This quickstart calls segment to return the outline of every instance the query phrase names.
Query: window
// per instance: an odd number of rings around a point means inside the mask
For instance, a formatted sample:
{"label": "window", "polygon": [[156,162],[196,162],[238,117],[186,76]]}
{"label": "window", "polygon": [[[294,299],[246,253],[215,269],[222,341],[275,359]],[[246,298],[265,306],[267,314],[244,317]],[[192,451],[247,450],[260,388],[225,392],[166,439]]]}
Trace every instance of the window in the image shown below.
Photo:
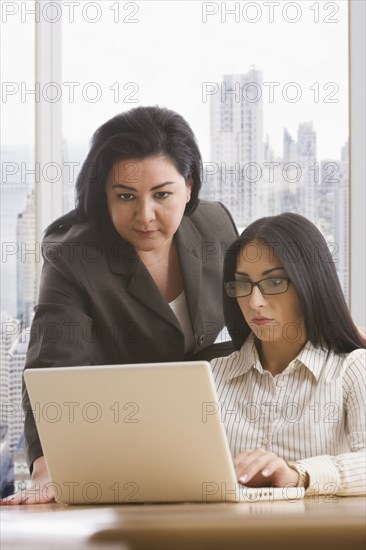
{"label": "window", "polygon": [[[35,60],[34,55],[35,27],[31,17],[25,18],[15,17],[10,14],[18,7],[12,2],[7,12],[2,5],[1,62],[2,87],[1,102],[1,156],[2,160],[1,197],[2,276],[1,281],[1,309],[16,318],[23,307],[28,308],[31,300],[33,305],[35,298],[31,273],[26,273],[29,266],[35,262],[34,250],[35,234],[34,209],[31,198],[34,194],[34,185],[37,172],[35,165]],[[34,2],[23,2],[29,10],[33,7]]]}
{"label": "window", "polygon": [[[316,223],[330,244],[345,296],[349,297],[349,232],[348,203],[349,199],[348,140],[348,1],[290,2],[283,0],[279,2],[106,2],[75,8],[74,13],[63,13],[62,36],[63,98],[63,121],[64,157],[76,164],[75,177],[85,155],[91,135],[100,124],[117,113],[139,105],[157,104],[174,109],[187,118],[196,134],[203,154],[203,197],[224,202],[232,212],[238,226],[243,227],[258,217],[290,210],[303,214]],[[73,197],[73,181],[68,186],[69,208]]]}
{"label": "window", "polygon": [[[35,160],[35,100],[38,94],[35,84],[35,26],[31,16],[16,14],[19,2],[1,3],[1,74],[2,78],[1,101],[1,229],[2,252],[1,263],[1,336],[0,401],[2,405],[0,425],[1,497],[12,492],[14,455],[22,456],[22,443],[23,419],[21,409],[21,382],[28,337],[24,327],[29,325],[36,297],[36,264],[39,251],[36,241],[35,184],[40,175]],[[25,11],[34,9],[34,1],[23,2]],[[18,471],[15,465],[16,477]]]}
{"label": "window", "polygon": [[[73,207],[74,184],[94,130],[110,116],[138,105],[159,104],[176,110],[186,117],[196,134],[203,154],[203,197],[224,200],[241,228],[256,217],[286,210],[295,210],[313,219],[324,233],[332,249],[345,295],[349,296],[349,222],[349,207],[356,211],[363,203],[357,199],[357,182],[353,183],[352,196],[353,206],[349,204],[348,119],[348,2],[282,2],[259,2],[65,2],[41,3],[32,1],[3,4],[2,9],[3,40],[14,45],[3,58],[4,78],[2,113],[5,121],[2,142],[3,161],[7,159],[10,133],[17,134],[18,124],[8,122],[15,110],[14,121],[22,120],[22,138],[32,156],[34,149],[34,105],[37,109],[37,159],[43,170],[34,199],[37,206],[37,241],[48,222]],[[7,291],[2,293],[2,307],[17,315],[15,257],[8,248],[3,266]],[[10,211],[3,178],[3,238],[15,230],[15,223],[9,222]],[[33,57],[34,30],[36,26],[39,52],[36,66]],[[32,187],[35,176],[26,166],[23,182]],[[35,101],[34,73],[37,68],[40,101]],[[349,22],[356,30],[363,20],[361,13]],[[362,84],[361,60],[353,74]],[[353,10],[363,11],[362,3],[352,2]],[[359,266],[351,271],[355,277],[365,266]],[[352,88],[355,99],[361,84]],[[52,174],[52,161],[60,168]],[[359,56],[363,49],[358,47],[352,51]],[[356,116],[353,125],[360,124],[360,117]],[[8,184],[13,175],[5,173]],[[238,162],[240,168],[229,175]],[[358,287],[364,279],[358,274]],[[353,308],[360,300],[352,300]]]}
{"label": "window", "polygon": [[[231,209],[240,228],[260,216],[294,209],[315,221],[329,242],[346,297],[350,299],[351,310],[356,323],[365,327],[365,130],[365,3],[354,0],[291,2],[286,0],[249,2],[119,1],[40,2],[27,0],[0,3],[2,34],[2,129],[1,144],[2,166],[1,195],[2,267],[1,305],[2,313],[2,363],[9,361],[1,376],[1,402],[13,401],[20,408],[21,398],[15,376],[24,360],[27,337],[22,329],[29,324],[38,286],[40,234],[53,219],[72,208],[75,181],[88,148],[90,137],[98,126],[117,113],[139,105],[159,104],[177,111],[189,121],[198,139],[203,157],[203,197],[222,201]],[[14,421],[9,429],[11,441],[15,441],[19,423]],[[2,451],[4,447],[4,426],[0,426]]]}

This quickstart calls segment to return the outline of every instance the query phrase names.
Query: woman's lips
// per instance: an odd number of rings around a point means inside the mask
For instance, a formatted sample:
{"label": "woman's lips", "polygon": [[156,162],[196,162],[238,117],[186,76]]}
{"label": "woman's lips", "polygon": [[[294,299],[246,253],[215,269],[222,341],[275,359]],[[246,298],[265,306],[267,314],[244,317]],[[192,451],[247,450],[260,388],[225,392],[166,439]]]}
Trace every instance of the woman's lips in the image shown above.
{"label": "woman's lips", "polygon": [[260,325],[260,326],[272,323],[273,319],[262,317],[256,317],[258,318],[253,318],[251,322],[252,323],[256,325]]}
{"label": "woman's lips", "polygon": [[156,234],[157,230],[151,230],[145,231],[136,229],[137,234],[145,238],[152,237]]}

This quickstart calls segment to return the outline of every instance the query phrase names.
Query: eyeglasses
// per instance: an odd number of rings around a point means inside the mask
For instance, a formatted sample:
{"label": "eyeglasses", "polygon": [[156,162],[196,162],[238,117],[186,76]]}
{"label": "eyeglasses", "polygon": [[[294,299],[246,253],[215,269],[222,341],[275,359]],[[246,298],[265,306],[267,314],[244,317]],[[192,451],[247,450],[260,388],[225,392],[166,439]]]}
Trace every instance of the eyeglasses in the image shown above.
{"label": "eyeglasses", "polygon": [[225,288],[227,295],[234,298],[250,296],[254,287],[257,286],[262,294],[269,295],[273,295],[285,293],[288,289],[291,281],[288,277],[278,277],[276,278],[267,278],[255,282],[249,281],[233,281],[224,283]]}

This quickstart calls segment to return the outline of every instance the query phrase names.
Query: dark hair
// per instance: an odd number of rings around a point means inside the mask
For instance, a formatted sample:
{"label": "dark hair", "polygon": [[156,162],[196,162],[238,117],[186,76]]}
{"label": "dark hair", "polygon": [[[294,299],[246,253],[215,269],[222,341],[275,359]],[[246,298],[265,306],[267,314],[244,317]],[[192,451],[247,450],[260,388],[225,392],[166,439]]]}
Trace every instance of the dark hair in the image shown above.
{"label": "dark hair", "polygon": [[198,204],[201,185],[201,155],[193,132],[183,117],[174,111],[156,106],[138,107],[113,117],[97,129],[93,136],[90,150],[84,162],[76,182],[76,210],[53,222],[46,230],[46,235],[64,224],[71,225],[77,220],[100,219],[109,216],[105,198],[105,187],[108,176],[113,165],[120,160],[135,159],[143,159],[150,156],[164,156],[170,159],[179,173],[185,178],[186,183],[192,178],[192,187],[190,199],[183,214],[188,215],[194,211]]}
{"label": "dark hair", "polygon": [[[234,281],[238,255],[248,243],[256,241],[270,246],[289,277],[298,295],[303,314],[307,337],[314,346],[332,350],[338,353],[348,353],[358,348],[364,348],[365,346],[351,317],[341,288],[332,257],[324,237],[314,224],[302,216],[292,213],[285,213],[275,216],[261,218],[249,225],[226,252],[224,264],[224,282]],[[239,349],[252,331],[243,316],[236,299],[230,298],[224,291],[223,300],[225,321],[236,350]]]}

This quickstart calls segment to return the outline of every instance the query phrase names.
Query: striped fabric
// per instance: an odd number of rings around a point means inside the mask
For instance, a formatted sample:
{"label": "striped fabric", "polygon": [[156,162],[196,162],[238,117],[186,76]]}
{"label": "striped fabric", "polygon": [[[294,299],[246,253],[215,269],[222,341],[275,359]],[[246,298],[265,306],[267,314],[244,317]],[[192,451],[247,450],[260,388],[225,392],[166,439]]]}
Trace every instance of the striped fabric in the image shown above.
{"label": "striped fabric", "polygon": [[225,425],[232,454],[236,456],[245,449],[263,448],[273,452],[287,461],[297,461],[304,466],[310,477],[310,485],[307,494],[325,494],[352,495],[365,494],[366,474],[365,448],[366,350],[358,349],[349,354],[339,355],[316,348],[308,342],[299,354],[282,373],[275,376],[262,368],[253,339],[249,338],[240,350],[226,357],[211,360],[218,397],[221,418]]}

